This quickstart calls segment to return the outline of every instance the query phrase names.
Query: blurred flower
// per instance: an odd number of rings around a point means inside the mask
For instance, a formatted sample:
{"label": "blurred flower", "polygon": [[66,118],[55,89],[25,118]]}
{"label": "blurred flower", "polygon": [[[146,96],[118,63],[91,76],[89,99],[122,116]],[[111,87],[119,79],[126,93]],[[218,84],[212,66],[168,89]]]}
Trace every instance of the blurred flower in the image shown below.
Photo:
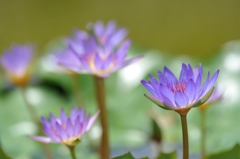
{"label": "blurred flower", "polygon": [[12,45],[12,47],[8,50],[4,51],[3,55],[1,57],[0,61],[3,68],[7,73],[10,79],[13,84],[22,86],[27,84],[29,80],[29,73],[30,75],[29,65],[32,59],[33,51],[33,46],[31,45]]}
{"label": "blurred flower", "polygon": [[71,71],[79,73],[83,73],[92,74],[102,78],[106,78],[113,72],[134,62],[142,57],[138,57],[128,60],[126,60],[127,53],[130,46],[131,42],[130,40],[123,41],[123,40],[127,34],[125,29],[116,29],[116,24],[112,21],[108,23],[105,30],[102,22],[98,22],[92,26],[92,32],[89,34],[83,31],[79,30],[74,31],[74,37],[66,40],[67,44],[67,49],[56,55],[57,60],[59,65],[60,65]]}
{"label": "blurred flower", "polygon": [[44,133],[49,137],[35,136],[29,136],[30,138],[41,142],[50,143],[62,143],[68,146],[74,146],[80,142],[80,139],[82,135],[90,129],[97,117],[99,113],[98,111],[94,116],[87,115],[85,111],[81,108],[77,108],[73,108],[69,117],[67,117],[64,110],[62,108],[59,119],[51,114],[50,115],[50,121],[48,121],[43,117],[41,118],[43,126],[43,129]]}
{"label": "blurred flower", "polygon": [[98,21],[94,24],[95,23],[89,23],[87,26],[88,29],[92,30],[93,33],[95,38],[96,38],[99,45],[105,50],[113,49],[113,48],[121,43],[126,37],[128,33],[128,31],[124,28],[118,28],[115,22],[116,21],[109,21],[104,27],[104,23],[102,21]]}
{"label": "blurred flower", "polygon": [[199,107],[201,110],[204,110],[208,108],[210,104],[214,103],[215,102],[223,100],[223,95],[218,89],[214,89],[214,90],[210,97],[204,104]]}
{"label": "blurred flower", "polygon": [[211,95],[214,89],[214,85],[219,73],[219,69],[210,79],[210,71],[204,84],[202,86],[202,80],[203,72],[202,65],[196,66],[194,70],[192,68],[189,64],[187,65],[183,63],[182,68],[179,79],[179,81],[175,76],[167,67],[164,67],[164,73],[158,70],[159,81],[149,74],[150,81],[141,80],[141,81],[144,86],[152,95],[145,94],[145,96],[159,106],[165,109],[174,110],[179,110],[199,106],[206,102]]}

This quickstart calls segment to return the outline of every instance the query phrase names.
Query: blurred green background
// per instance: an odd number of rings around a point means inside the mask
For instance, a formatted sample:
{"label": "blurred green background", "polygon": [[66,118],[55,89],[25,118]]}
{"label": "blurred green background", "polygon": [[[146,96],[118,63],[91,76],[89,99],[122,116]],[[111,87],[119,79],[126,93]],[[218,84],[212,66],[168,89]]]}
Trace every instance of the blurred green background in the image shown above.
{"label": "blurred green background", "polygon": [[[74,28],[84,29],[87,23],[102,20],[106,22],[113,19],[121,26],[126,27],[129,31],[129,37],[134,41],[129,54],[133,56],[144,54],[145,58],[133,65],[113,74],[106,82],[108,95],[107,100],[109,116],[111,145],[114,155],[118,155],[128,151],[135,152],[134,155],[142,157],[152,151],[148,143],[151,132],[151,116],[155,116],[163,132],[163,151],[169,151],[181,148],[181,130],[179,117],[171,111],[166,111],[159,108],[146,99],[143,94],[148,92],[139,82],[142,78],[148,80],[147,74],[151,72],[156,78],[158,69],[161,70],[166,65],[178,75],[182,62],[190,62],[193,66],[200,62],[203,63],[205,75],[208,70],[212,73],[220,68],[220,74],[217,84],[226,96],[224,102],[209,108],[207,115],[207,153],[217,153],[223,150],[229,149],[239,142],[240,127],[238,126],[240,118],[239,114],[240,110],[239,104],[240,86],[240,41],[231,41],[240,39],[240,1],[235,0],[201,1],[180,1],[140,0],[102,0],[96,1],[90,0],[86,1],[80,0],[65,1],[55,0],[0,0],[0,50],[8,49],[13,42],[19,43],[32,42],[38,46],[38,53],[43,54],[48,52],[59,44],[59,38],[70,36]],[[4,78],[1,78],[0,111],[0,126],[1,140],[7,153],[17,159],[44,158],[39,145],[35,142],[25,137],[36,132],[27,112],[19,90],[6,91],[9,86]],[[71,106],[76,105],[71,89],[71,78],[67,75],[53,73],[53,69],[45,63],[45,59],[39,59],[35,64],[34,81],[27,92],[30,103],[36,107],[38,114],[47,117],[50,111],[55,115],[59,114],[60,108],[65,108],[68,112]],[[190,151],[192,159],[197,159],[199,155],[200,143],[200,117],[198,109],[192,109],[188,116],[190,145]],[[84,75],[79,79],[84,99],[84,104],[87,110],[92,113],[96,112],[96,107],[93,82],[90,76]],[[89,139],[84,137],[82,142],[77,148],[78,157],[96,159],[95,150],[89,149]],[[55,152],[56,159],[69,159],[68,151],[64,146],[51,144],[50,148]],[[90,139],[96,147],[98,145],[100,130],[98,121],[89,134],[94,137]],[[61,87],[66,94],[62,97],[57,90],[41,85],[41,81],[53,83]]]}
{"label": "blurred green background", "polygon": [[114,19],[121,25],[129,29],[130,35],[134,42],[139,44],[148,48],[156,49],[168,52],[174,55],[179,54],[185,54],[203,58],[208,57],[217,50],[224,43],[231,40],[240,38],[240,1],[236,0],[212,0],[190,1],[192,0],[179,1],[167,0],[169,1],[157,0],[79,0],[68,0],[70,1],[60,0],[0,0],[0,50],[7,47],[13,42],[36,42],[41,49],[51,40],[56,37],[66,36],[70,34],[72,29],[76,27],[83,29],[88,22],[95,21],[100,19],[106,21]]}

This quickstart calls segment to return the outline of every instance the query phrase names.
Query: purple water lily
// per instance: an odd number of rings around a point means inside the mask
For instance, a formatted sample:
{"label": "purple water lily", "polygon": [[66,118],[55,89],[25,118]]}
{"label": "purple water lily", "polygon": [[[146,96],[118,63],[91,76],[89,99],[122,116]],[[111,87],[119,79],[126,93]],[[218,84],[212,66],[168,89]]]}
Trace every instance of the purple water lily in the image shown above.
{"label": "purple water lily", "polygon": [[208,72],[208,75],[204,84],[202,84],[203,69],[201,64],[193,69],[189,64],[187,65],[183,63],[182,68],[179,79],[177,79],[173,73],[166,67],[164,67],[164,72],[158,71],[159,81],[149,74],[150,81],[141,80],[141,82],[146,89],[152,94],[150,95],[145,94],[145,96],[159,106],[165,109],[174,110],[179,110],[185,108],[197,107],[201,105],[208,100],[212,93],[214,89],[214,85],[217,79],[219,73],[219,69],[210,79],[210,72]]}
{"label": "purple water lily", "polygon": [[3,55],[1,57],[0,61],[3,68],[7,73],[10,78],[10,79],[14,84],[19,85],[25,84],[28,82],[29,78],[29,65],[32,59],[33,51],[33,46],[31,45],[12,45],[12,47],[8,50],[4,51]]}
{"label": "purple water lily", "polygon": [[81,108],[80,107],[76,108],[73,108],[69,117],[67,117],[65,112],[62,108],[59,118],[54,116],[55,115],[50,114],[50,121],[47,120],[43,117],[41,118],[43,126],[43,129],[44,133],[49,137],[35,136],[29,136],[30,138],[41,142],[48,143],[61,143],[70,146],[74,146],[79,143],[81,136],[89,130],[98,116],[99,112],[98,112],[93,116],[87,115],[85,111]]}
{"label": "purple water lily", "polygon": [[[128,60],[126,60],[127,53],[129,49],[131,42],[130,40],[123,41],[126,35],[126,31],[116,29],[115,22],[109,22],[105,29],[102,22],[98,22],[91,27],[93,31],[89,34],[85,32],[80,30],[74,32],[73,38],[67,39],[67,50],[65,50],[61,53],[56,55],[59,64],[64,67],[75,72],[79,73],[83,73],[92,74],[97,76],[103,78],[109,77],[111,73],[136,61],[142,57],[138,57]],[[106,40],[100,40],[104,38]]]}

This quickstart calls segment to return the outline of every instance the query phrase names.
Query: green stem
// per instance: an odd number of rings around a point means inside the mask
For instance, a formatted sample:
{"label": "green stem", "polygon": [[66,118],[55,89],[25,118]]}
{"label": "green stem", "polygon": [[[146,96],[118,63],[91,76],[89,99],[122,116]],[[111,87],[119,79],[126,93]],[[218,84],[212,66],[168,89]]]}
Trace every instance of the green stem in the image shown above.
{"label": "green stem", "polygon": [[200,110],[201,112],[201,151],[202,159],[206,159],[206,152],[205,148],[206,144],[206,134],[205,119],[206,119],[205,110]]}
{"label": "green stem", "polygon": [[72,88],[74,96],[75,99],[78,105],[83,107],[83,100],[80,88],[79,83],[78,77],[80,76],[74,74],[72,76],[71,74],[72,80]]}
{"label": "green stem", "polygon": [[38,116],[34,108],[29,102],[27,98],[26,91],[26,87],[21,87],[21,93],[23,97],[25,104],[28,110],[30,116],[33,122],[38,126],[39,124]]}
{"label": "green stem", "polygon": [[96,76],[94,76],[95,85],[96,89],[96,97],[98,105],[100,112],[100,119],[102,130],[102,135],[101,140],[100,151],[101,159],[109,159],[109,149],[108,132],[108,126],[107,111],[105,99],[105,94],[104,79]]}
{"label": "green stem", "polygon": [[180,114],[182,127],[182,131],[183,143],[183,159],[188,159],[189,155],[188,144],[188,135],[187,122],[186,118],[187,114]]}
{"label": "green stem", "polygon": [[72,159],[77,159],[74,151],[75,146],[67,146],[69,149],[71,156]]}
{"label": "green stem", "polygon": [[[27,98],[26,91],[26,87],[20,87],[22,96],[23,96],[24,101],[27,108],[30,116],[32,120],[36,125],[38,129],[37,128],[38,135],[41,135],[42,131],[40,121],[38,120],[38,116],[34,108],[29,102]],[[47,144],[41,143],[41,145],[45,154],[47,158],[48,159],[53,159],[51,152]]]}

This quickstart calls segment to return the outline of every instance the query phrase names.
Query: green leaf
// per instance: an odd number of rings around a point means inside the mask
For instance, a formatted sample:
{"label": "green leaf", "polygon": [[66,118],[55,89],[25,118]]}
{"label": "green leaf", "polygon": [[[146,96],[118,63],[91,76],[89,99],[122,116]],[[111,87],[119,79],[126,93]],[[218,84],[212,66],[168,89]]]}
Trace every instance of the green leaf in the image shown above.
{"label": "green leaf", "polygon": [[223,152],[217,153],[219,154],[214,154],[209,156],[208,159],[240,159],[240,145],[238,144],[237,144],[231,149]]}
{"label": "green leaf", "polygon": [[168,153],[162,153],[156,158],[159,159],[177,159],[177,154],[175,150],[174,152]]}
{"label": "green leaf", "polygon": [[156,142],[160,144],[162,140],[162,133],[161,129],[154,118],[151,119],[152,130],[151,139]]}
{"label": "green leaf", "polygon": [[114,159],[134,159],[134,158],[130,152],[129,152],[125,154],[124,155],[113,158]]}
{"label": "green leaf", "polygon": [[0,158],[3,159],[13,159],[8,156],[7,155],[2,148],[2,145],[0,143]]}

